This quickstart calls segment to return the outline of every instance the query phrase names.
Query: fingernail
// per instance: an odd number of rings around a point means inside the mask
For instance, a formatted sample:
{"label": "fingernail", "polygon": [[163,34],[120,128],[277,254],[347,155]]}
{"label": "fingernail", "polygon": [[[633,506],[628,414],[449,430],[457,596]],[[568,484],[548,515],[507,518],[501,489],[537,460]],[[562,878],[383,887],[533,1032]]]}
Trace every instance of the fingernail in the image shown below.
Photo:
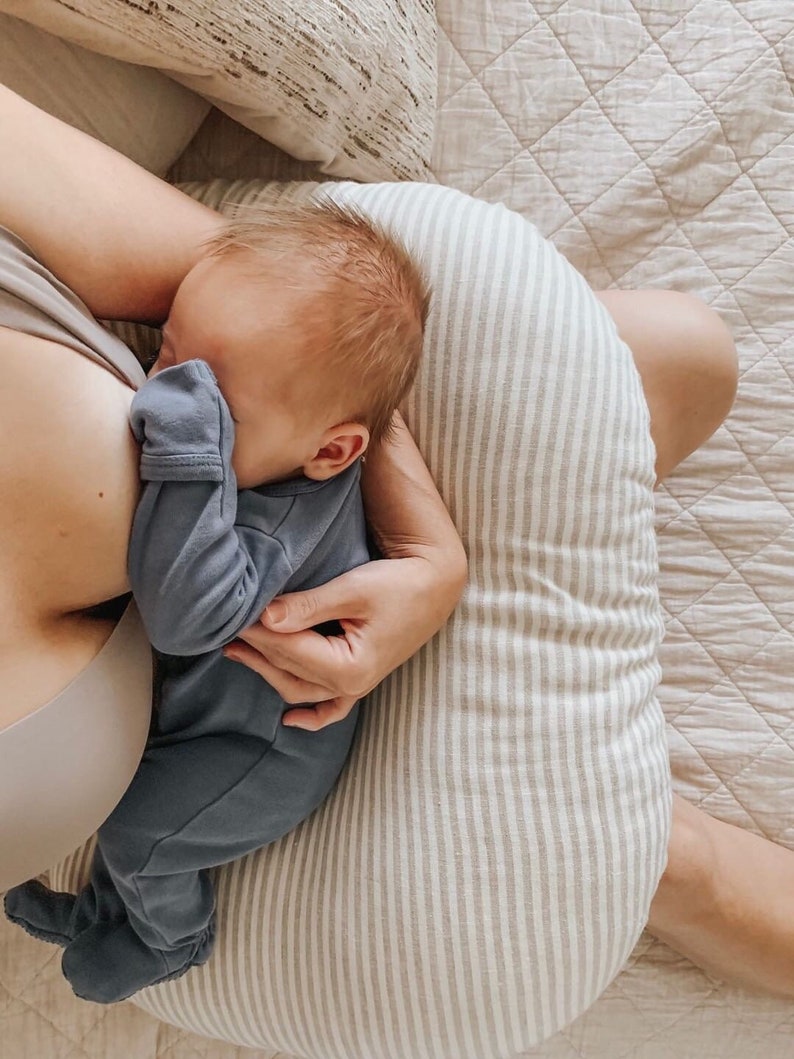
{"label": "fingernail", "polygon": [[232,648],[227,647],[223,649],[223,655],[227,658],[233,661],[239,661],[240,658],[239,653]]}
{"label": "fingernail", "polygon": [[287,617],[287,609],[284,603],[279,601],[275,601],[268,606],[265,611],[269,625],[281,624]]}

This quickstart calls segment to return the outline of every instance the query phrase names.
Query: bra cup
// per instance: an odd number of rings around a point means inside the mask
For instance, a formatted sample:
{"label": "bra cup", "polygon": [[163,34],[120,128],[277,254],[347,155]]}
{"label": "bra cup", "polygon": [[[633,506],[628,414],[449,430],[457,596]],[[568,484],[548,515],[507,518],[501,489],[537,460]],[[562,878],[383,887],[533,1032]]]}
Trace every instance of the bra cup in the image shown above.
{"label": "bra cup", "polygon": [[135,605],[131,601],[99,655],[54,700],[0,732],[0,890],[5,890],[47,870],[91,836],[112,811],[131,781],[141,757],[149,730],[152,698],[152,652]]}

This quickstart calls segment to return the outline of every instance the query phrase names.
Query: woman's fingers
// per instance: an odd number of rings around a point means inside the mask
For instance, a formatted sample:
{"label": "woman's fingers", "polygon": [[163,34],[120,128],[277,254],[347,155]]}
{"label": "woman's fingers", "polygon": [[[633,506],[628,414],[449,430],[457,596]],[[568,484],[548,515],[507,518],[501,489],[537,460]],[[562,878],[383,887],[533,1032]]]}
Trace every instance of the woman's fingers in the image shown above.
{"label": "woman's fingers", "polygon": [[[438,562],[411,556],[398,559],[376,560],[359,567],[314,590],[284,596],[272,602],[261,621],[242,631],[234,649],[243,641],[253,652],[239,653],[239,659],[270,681],[288,702],[319,702],[341,698],[356,700],[367,694],[389,673],[406,660],[440,628],[460,594],[463,583],[456,566],[451,569],[442,557]],[[324,635],[312,630],[312,626],[333,620],[342,634]],[[282,603],[285,608],[282,621],[274,622]]]}
{"label": "woman's fingers", "polygon": [[342,619],[340,623],[344,634],[327,636],[311,631],[288,633],[273,632],[260,624],[241,631],[240,638],[278,667],[286,670],[302,680],[332,689],[331,694],[359,697],[368,692],[377,680],[371,677],[365,654],[358,649],[363,631],[363,623]]}
{"label": "woman's fingers", "polygon": [[299,707],[285,712],[282,719],[283,724],[290,727],[296,727],[311,731],[317,731],[329,725],[344,719],[356,703],[357,699],[343,696],[317,703],[314,707]]}
{"label": "woman's fingers", "polygon": [[305,680],[288,671],[281,669],[256,649],[238,640],[224,649],[224,655],[231,660],[246,665],[269,683],[287,703],[318,703],[334,697],[334,690],[310,681]]}
{"label": "woman's fingers", "polygon": [[260,621],[264,627],[283,633],[305,631],[324,622],[335,620],[341,614],[353,619],[359,615],[362,599],[354,570],[346,575],[311,590],[285,594],[272,601],[262,614]]}
{"label": "woman's fingers", "polygon": [[[357,701],[355,696],[336,696],[327,688],[301,680],[275,666],[255,649],[243,643],[235,642],[223,651],[225,656],[248,666],[271,684],[285,702],[302,704],[298,708],[286,711],[282,719],[282,724],[311,731],[317,731],[346,717]],[[314,702],[314,706],[303,705]]]}

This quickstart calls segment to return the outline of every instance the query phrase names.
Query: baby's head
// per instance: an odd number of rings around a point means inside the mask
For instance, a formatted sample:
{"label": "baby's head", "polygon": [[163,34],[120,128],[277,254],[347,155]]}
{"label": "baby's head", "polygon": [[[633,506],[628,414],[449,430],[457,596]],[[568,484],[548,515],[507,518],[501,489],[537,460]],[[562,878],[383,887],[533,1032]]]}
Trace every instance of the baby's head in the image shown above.
{"label": "baby's head", "polygon": [[241,488],[302,474],[319,479],[331,477],[388,434],[392,413],[408,391],[418,368],[429,295],[421,273],[398,242],[353,210],[327,202],[252,212],[226,226],[179,287],[163,335],[163,343],[155,370],[193,358],[205,360],[214,372],[235,421],[234,466]]}

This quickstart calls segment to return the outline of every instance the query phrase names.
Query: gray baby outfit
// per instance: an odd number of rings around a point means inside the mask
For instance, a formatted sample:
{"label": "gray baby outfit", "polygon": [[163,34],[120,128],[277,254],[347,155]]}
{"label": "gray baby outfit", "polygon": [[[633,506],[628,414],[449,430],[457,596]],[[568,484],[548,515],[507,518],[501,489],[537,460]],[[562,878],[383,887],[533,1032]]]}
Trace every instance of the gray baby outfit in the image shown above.
{"label": "gray baby outfit", "polygon": [[158,692],[150,736],[139,769],[120,803],[100,829],[90,882],[78,896],[51,892],[34,880],[13,889],[6,897],[6,914],[34,935],[65,946],[62,968],[77,995],[101,1003],[121,1000],[144,987],[177,976],[209,958],[214,938],[214,896],[207,869],[240,857],[284,835],[321,804],[335,782],[349,752],[357,720],[357,706],[344,720],[313,733],[280,724],[286,704],[272,687],[246,667],[226,659],[219,649],[256,620],[273,596],[318,585],[368,560],[358,461],[337,476],[322,482],[302,478],[237,492],[231,457],[234,435],[229,409],[207,364],[191,360],[153,376],[136,395],[131,412],[132,427],[142,446],[141,471],[144,487],[133,524],[129,556],[130,582],[152,642],[160,650]]}

